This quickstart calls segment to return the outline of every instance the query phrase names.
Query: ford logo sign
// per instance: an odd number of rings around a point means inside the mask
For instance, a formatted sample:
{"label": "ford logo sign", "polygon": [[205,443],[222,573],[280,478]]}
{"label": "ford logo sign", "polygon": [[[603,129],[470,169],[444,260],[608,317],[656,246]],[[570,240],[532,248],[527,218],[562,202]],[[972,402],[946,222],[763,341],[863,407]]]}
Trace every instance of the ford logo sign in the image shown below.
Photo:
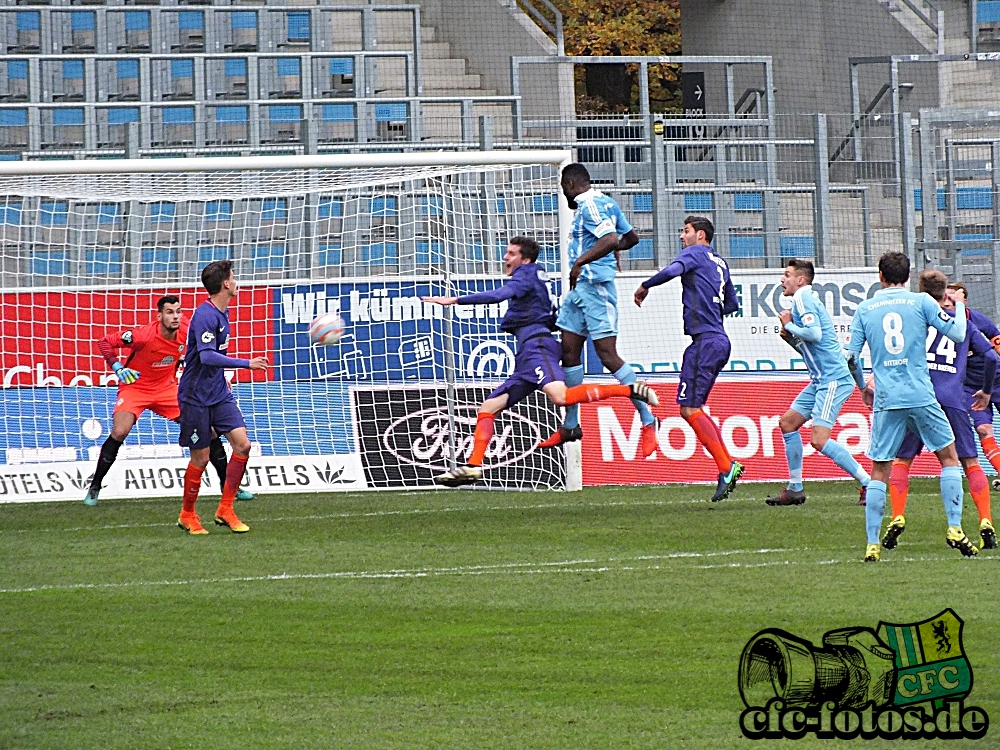
{"label": "ford logo sign", "polygon": [[[385,449],[402,462],[433,470],[448,470],[452,456],[450,441],[450,422],[447,406],[441,406],[413,412],[392,422],[381,435],[381,441]],[[511,411],[498,414],[495,433],[486,453],[483,469],[500,467],[519,462],[532,452],[540,440],[539,428],[532,420]],[[478,406],[458,406],[454,408],[455,446],[455,461],[462,465],[472,453]]]}

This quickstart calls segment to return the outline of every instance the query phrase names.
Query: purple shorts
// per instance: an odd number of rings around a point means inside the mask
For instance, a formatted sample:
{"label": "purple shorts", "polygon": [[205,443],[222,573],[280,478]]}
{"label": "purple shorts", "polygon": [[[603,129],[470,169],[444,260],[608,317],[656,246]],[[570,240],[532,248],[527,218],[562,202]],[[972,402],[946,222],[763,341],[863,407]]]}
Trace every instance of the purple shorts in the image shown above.
{"label": "purple shorts", "polygon": [[694,338],[684,352],[680,380],[676,400],[679,405],[695,408],[703,406],[719,374],[728,362],[731,351],[731,344],[728,336],[713,334],[705,334]]}
{"label": "purple shorts", "polygon": [[180,429],[179,445],[193,449],[207,449],[212,439],[213,427],[217,435],[224,435],[238,428],[246,428],[246,424],[234,397],[211,407],[181,402]]}
{"label": "purple shorts", "polygon": [[528,338],[518,351],[515,358],[515,369],[512,375],[491,393],[487,398],[493,398],[506,393],[508,397],[507,408],[519,402],[535,391],[552,382],[565,382],[565,375],[560,363],[561,355],[561,344],[553,337],[547,334]]}
{"label": "purple shorts", "polygon": [[976,428],[983,424],[992,425],[994,413],[996,406],[992,401],[986,410],[978,411],[973,411],[971,407],[973,400],[974,392],[968,389],[964,389],[968,399],[969,407],[969,412],[972,418],[973,423]]}
{"label": "purple shorts", "polygon": [[[978,453],[975,433],[971,425],[968,412],[952,407],[942,407],[954,434],[956,450],[959,458],[976,458]],[[919,436],[912,432],[907,431],[901,444],[896,453],[897,458],[913,459],[920,453],[924,446]]]}

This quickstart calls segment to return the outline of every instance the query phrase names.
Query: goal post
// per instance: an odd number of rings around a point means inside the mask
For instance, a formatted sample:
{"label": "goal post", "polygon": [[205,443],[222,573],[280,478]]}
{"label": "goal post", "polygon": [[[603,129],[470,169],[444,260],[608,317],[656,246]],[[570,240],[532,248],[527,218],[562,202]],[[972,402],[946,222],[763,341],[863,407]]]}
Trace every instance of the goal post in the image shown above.
{"label": "goal post", "polygon": [[[495,288],[505,281],[502,257],[508,239],[522,233],[540,241],[543,263],[561,294],[568,288],[567,244],[572,213],[559,189],[559,172],[572,158],[567,150],[525,150],[375,154],[10,162],[0,163],[0,245],[2,410],[6,429],[0,437],[5,473],[0,474],[0,501],[81,498],[102,444],[109,434],[117,384],[96,348],[102,335],[143,326],[155,318],[157,299],[177,294],[187,319],[205,298],[199,272],[211,260],[232,259],[241,290],[231,309],[234,357],[269,356],[268,373],[233,372],[232,386],[248,422],[254,451],[245,483],[253,492],[292,492],[428,486],[431,476],[467,458],[477,405],[513,368],[514,339],[498,330],[505,305],[442,308],[422,301],[421,296],[463,294]],[[484,468],[488,488],[580,488],[579,451],[534,451],[537,441],[558,425],[559,411],[538,394],[499,418]],[[177,426],[147,411],[132,430],[107,481],[101,498],[178,495],[186,457],[177,444]],[[337,346],[312,347],[307,328],[317,314],[334,311],[344,318],[347,332]],[[219,491],[217,479],[206,472],[206,492]]]}

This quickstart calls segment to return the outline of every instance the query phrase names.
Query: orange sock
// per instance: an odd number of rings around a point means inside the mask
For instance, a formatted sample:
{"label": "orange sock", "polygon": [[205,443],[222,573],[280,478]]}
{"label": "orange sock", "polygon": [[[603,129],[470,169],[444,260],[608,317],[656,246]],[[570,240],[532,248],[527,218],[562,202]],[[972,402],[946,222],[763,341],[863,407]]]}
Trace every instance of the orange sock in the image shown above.
{"label": "orange sock", "polygon": [[481,466],[484,460],[487,448],[494,434],[495,424],[495,415],[487,412],[480,412],[477,416],[477,423],[474,434],[474,445],[472,453],[467,461],[470,466]]}
{"label": "orange sock", "polygon": [[182,505],[182,513],[194,513],[204,469],[189,463],[184,475],[184,489]]}
{"label": "orange sock", "polygon": [[904,515],[908,497],[909,481],[909,467],[906,463],[899,461],[894,461],[892,465],[890,477],[890,498],[892,510],[892,519],[899,515]]}
{"label": "orange sock", "polygon": [[610,385],[584,384],[568,388],[566,392],[566,406],[597,401],[615,397],[628,397],[632,394],[629,386],[620,384]]}
{"label": "orange sock", "polygon": [[978,464],[966,469],[966,475],[968,479],[969,489],[979,513],[980,521],[986,519],[991,521],[991,515],[989,483],[982,469]]}
{"label": "orange sock", "polygon": [[701,409],[697,409],[693,414],[684,418],[693,429],[700,442],[707,449],[714,459],[721,473],[728,473],[732,465],[732,460],[724,445],[717,426]]}
{"label": "orange sock", "polygon": [[986,457],[995,470],[1000,474],[1000,449],[994,436],[984,438],[980,438],[980,442]]}
{"label": "orange sock", "polygon": [[222,491],[222,496],[219,507],[221,509],[232,510],[234,501],[247,466],[248,456],[242,456],[233,452],[227,466],[226,479]]}

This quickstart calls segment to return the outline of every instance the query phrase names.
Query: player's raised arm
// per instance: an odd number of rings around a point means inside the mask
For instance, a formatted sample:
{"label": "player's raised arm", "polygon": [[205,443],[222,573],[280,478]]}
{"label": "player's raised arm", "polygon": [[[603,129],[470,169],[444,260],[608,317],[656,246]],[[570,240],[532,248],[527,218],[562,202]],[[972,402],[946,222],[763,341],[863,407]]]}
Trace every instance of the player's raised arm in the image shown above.
{"label": "player's raised arm", "polygon": [[[640,284],[634,294],[634,301],[636,305],[640,307],[648,294],[649,290],[655,287],[663,284],[682,275],[686,269],[682,256],[684,252],[670,264]],[[733,297],[735,301],[735,290],[733,290]]]}
{"label": "player's raised arm", "polygon": [[525,279],[520,276],[514,276],[503,285],[494,289],[482,292],[465,295],[456,298],[456,303],[462,305],[495,304],[516,297],[524,296],[526,290]]}
{"label": "player's raised arm", "polygon": [[927,323],[935,328],[948,338],[957,343],[964,342],[967,331],[967,319],[964,302],[952,294],[952,290],[949,290],[949,297],[955,298],[955,316],[948,315],[930,295],[925,294],[921,296],[922,309]]}
{"label": "player's raised arm", "polygon": [[98,341],[98,349],[110,368],[116,375],[121,383],[128,385],[136,382],[140,376],[139,372],[126,366],[118,360],[117,349],[133,346],[133,331],[125,331],[112,334],[107,334]]}

